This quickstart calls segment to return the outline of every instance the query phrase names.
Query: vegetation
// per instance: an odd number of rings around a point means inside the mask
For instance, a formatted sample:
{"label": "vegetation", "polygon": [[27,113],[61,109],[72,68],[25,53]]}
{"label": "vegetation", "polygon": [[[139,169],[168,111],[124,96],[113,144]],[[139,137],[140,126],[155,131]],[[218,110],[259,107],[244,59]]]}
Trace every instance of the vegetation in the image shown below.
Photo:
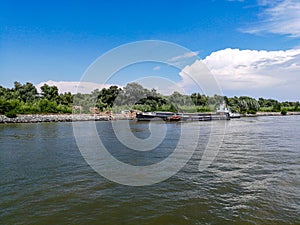
{"label": "vegetation", "polygon": [[38,94],[36,87],[32,84],[28,82],[22,85],[18,82],[14,82],[14,87],[10,89],[0,86],[0,114],[3,114],[9,117],[16,117],[16,114],[25,114],[48,113],[71,113],[72,109],[73,95],[70,93],[58,94],[58,88],[55,86],[49,86],[46,84],[41,87],[42,93]]}
{"label": "vegetation", "polygon": [[299,102],[280,102],[276,100],[260,98],[257,100],[247,96],[234,97],[218,96],[220,95],[208,96],[197,93],[193,93],[190,95],[184,95],[178,92],[175,92],[169,96],[164,96],[153,89],[149,90],[137,83],[129,83],[123,89],[116,86],[112,86],[108,88],[98,89],[94,90],[91,94],[84,94],[78,93],[74,95],[69,92],[60,95],[57,87],[44,84],[41,88],[41,93],[38,93],[36,87],[30,83],[22,84],[18,82],[14,82],[14,87],[10,89],[0,86],[0,114],[15,118],[17,114],[32,114],[55,113],[71,113],[73,109],[77,113],[89,113],[91,108],[95,108],[99,111],[105,111],[109,110],[115,112],[119,112],[123,110],[158,111],[201,112],[207,112],[214,111],[223,101],[234,112],[238,112],[244,114],[254,114],[259,111],[266,112],[281,112],[282,115],[286,115],[288,111],[300,111]]}

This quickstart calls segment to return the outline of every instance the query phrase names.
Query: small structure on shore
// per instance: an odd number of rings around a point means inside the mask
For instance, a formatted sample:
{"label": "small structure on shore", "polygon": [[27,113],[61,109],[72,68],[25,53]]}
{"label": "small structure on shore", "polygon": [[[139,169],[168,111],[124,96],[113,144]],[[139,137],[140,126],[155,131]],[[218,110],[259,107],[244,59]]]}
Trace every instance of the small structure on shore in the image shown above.
{"label": "small structure on shore", "polygon": [[96,107],[90,107],[89,110],[90,113],[93,114],[100,114],[100,110]]}
{"label": "small structure on shore", "polygon": [[81,113],[83,109],[83,107],[82,106],[74,105],[72,107],[72,111],[76,113]]}

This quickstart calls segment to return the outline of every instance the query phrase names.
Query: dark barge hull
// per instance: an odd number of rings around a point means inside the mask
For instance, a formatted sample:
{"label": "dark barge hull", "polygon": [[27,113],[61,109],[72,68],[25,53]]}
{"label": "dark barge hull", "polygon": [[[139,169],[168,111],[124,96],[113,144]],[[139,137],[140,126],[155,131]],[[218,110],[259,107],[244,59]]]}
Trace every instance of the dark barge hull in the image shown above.
{"label": "dark barge hull", "polygon": [[[174,113],[137,113],[136,116],[137,120],[140,121],[150,121],[157,120],[172,121],[177,121],[181,118],[178,119],[176,114]],[[173,120],[173,118],[177,118],[175,119]]]}
{"label": "dark barge hull", "polygon": [[[175,113],[171,115],[170,113],[165,114],[161,113],[154,114],[144,113],[137,113],[136,117],[138,121],[151,121],[155,120],[174,121],[203,121],[222,120],[229,120],[230,118],[229,114],[205,114],[191,113],[175,114]],[[172,118],[176,118],[177,119],[172,119]]]}

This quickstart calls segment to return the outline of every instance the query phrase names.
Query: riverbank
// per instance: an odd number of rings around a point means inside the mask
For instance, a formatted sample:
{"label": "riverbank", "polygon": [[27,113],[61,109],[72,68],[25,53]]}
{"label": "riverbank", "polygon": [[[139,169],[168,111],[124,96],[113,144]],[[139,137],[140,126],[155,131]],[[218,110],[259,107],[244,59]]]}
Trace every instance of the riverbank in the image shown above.
{"label": "riverbank", "polygon": [[[27,115],[19,115],[15,118],[9,118],[3,115],[0,115],[0,123],[29,123],[52,122],[62,122],[83,121],[98,121],[121,120],[131,120],[135,118],[135,116],[127,114],[115,114],[109,115],[77,114],[31,114]],[[270,116],[284,116],[279,112],[257,112],[256,114],[252,114],[242,115],[242,117],[247,117]],[[300,112],[288,112],[287,115],[300,115]]]}
{"label": "riverbank", "polygon": [[266,116],[283,116],[296,115],[300,115],[300,112],[287,112],[287,114],[286,115],[282,115],[281,112],[258,112],[255,114],[250,114],[240,115],[243,117],[251,117]]}
{"label": "riverbank", "polygon": [[125,114],[104,115],[82,114],[31,114],[29,115],[19,115],[15,118],[9,118],[3,115],[0,115],[0,123],[30,123],[51,122],[63,122],[82,121],[99,121],[120,120],[129,120],[134,118],[130,116]]}

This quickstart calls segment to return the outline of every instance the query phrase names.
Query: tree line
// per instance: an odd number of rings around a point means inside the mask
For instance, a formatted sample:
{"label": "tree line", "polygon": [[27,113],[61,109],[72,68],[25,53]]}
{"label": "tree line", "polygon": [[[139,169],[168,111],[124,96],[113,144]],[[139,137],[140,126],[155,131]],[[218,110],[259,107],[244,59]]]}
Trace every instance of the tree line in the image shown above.
{"label": "tree line", "polygon": [[217,95],[212,96],[208,96],[198,93],[193,93],[190,95],[184,95],[178,92],[175,92],[168,96],[162,95],[154,89],[150,90],[137,83],[128,83],[125,87],[121,88],[117,86],[110,86],[109,88],[97,89],[88,94],[80,94],[82,93],[72,94],[68,92],[59,95],[58,87],[45,84],[41,87],[41,93],[38,93],[36,88],[33,84],[29,82],[22,84],[18,82],[14,82],[14,88],[7,88],[0,86],[0,113],[10,117],[14,117],[18,114],[32,114],[55,113],[72,113],[73,110],[83,113],[89,113],[92,107],[100,111],[109,111],[119,112],[123,110],[157,111],[188,112],[210,112],[216,110],[219,105],[224,102],[233,112],[237,112],[243,114],[254,114],[259,111],[268,112],[282,112],[283,114],[289,111],[300,111],[299,102],[280,102],[274,99],[267,99],[261,98],[257,99],[246,96],[235,97],[229,97]]}
{"label": "tree line", "polygon": [[39,94],[36,88],[33,84],[28,82],[24,84],[18,82],[14,82],[14,88],[7,88],[0,86],[0,114],[3,114],[9,117],[14,117],[18,114],[28,114],[51,113],[72,113],[72,104],[74,95],[69,92],[63,94],[59,94],[57,86],[51,86],[44,84],[41,88],[41,93]]}

